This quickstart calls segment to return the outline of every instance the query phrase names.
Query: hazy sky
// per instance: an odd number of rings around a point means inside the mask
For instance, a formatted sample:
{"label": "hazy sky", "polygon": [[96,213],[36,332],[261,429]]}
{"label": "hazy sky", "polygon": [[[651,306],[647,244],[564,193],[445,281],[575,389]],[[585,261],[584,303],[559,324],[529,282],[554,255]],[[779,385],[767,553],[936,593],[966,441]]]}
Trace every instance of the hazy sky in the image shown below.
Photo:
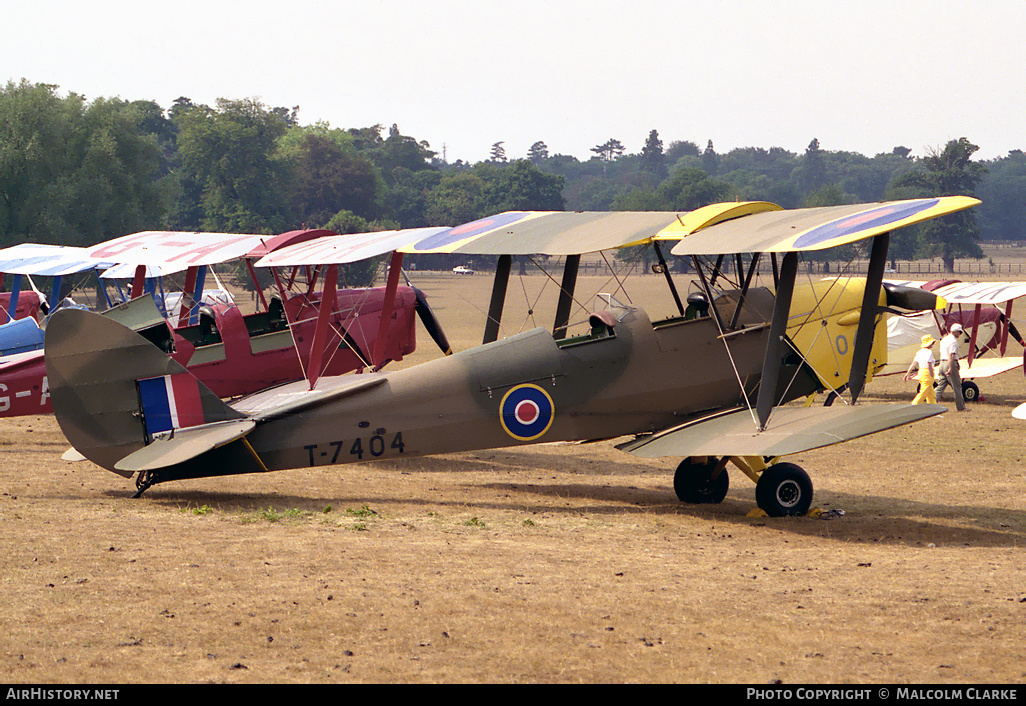
{"label": "hazy sky", "polygon": [[543,140],[551,152],[589,159],[592,147],[614,137],[635,153],[653,128],[665,143],[689,139],[703,148],[710,139],[720,154],[738,146],[781,147],[801,154],[814,137],[825,150],[849,150],[872,156],[904,144],[917,155],[963,135],[981,147],[977,157],[989,159],[1026,146],[1026,3],[1021,0],[935,1],[728,0],[704,1],[522,0],[496,3],[479,0],[250,1],[42,0],[1,0],[0,79],[55,84],[86,96],[153,100],[166,108],[181,95],[211,105],[218,98],[257,98],[269,107],[298,105],[301,124],[324,121],[341,128],[398,124],[402,133],[426,141],[449,161],[487,159],[492,143],[503,141],[508,158],[524,157],[534,141]]}

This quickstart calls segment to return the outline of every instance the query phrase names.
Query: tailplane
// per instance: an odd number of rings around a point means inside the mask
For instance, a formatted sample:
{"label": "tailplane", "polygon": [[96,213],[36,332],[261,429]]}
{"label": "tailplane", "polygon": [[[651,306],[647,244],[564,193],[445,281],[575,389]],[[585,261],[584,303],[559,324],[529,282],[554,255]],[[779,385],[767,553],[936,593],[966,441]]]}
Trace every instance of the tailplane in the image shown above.
{"label": "tailplane", "polygon": [[119,461],[144,447],[155,439],[173,435],[176,431],[215,422],[244,419],[245,415],[228,406],[185,368],[140,335],[107,317],[81,310],[63,309],[53,315],[47,324],[44,352],[53,410],[63,432],[74,448],[86,458],[104,468],[129,478],[133,472],[115,468]]}

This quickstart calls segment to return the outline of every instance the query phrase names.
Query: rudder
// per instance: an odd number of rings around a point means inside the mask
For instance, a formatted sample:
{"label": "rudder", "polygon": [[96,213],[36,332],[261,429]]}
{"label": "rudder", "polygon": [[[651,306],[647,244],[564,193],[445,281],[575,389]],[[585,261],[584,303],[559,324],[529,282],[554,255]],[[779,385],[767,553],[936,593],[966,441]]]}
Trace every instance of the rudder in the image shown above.
{"label": "rudder", "polygon": [[[246,417],[226,404],[182,366],[140,335],[113,320],[84,310],[62,309],[53,315],[47,325],[44,352],[53,410],[61,429],[73,447],[89,460],[104,468],[128,477],[132,474],[116,470],[115,465],[119,460],[145,446],[155,434],[177,428]],[[162,405],[159,397],[163,394],[170,396]]]}

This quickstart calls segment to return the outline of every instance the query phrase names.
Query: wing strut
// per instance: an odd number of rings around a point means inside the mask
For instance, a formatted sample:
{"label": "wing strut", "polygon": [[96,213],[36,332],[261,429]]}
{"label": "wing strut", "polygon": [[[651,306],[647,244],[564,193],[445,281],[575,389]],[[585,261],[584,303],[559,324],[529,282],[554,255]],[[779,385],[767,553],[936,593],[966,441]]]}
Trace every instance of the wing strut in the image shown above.
{"label": "wing strut", "polygon": [[721,253],[717,258],[715,265],[711,274],[710,282],[710,286],[715,286],[716,279],[720,276],[722,264],[725,256]]}
{"label": "wing strut", "polygon": [[871,253],[859,323],[857,330],[849,379],[849,388],[851,392],[851,404],[855,403],[864,386],[872,348],[880,295],[889,242],[889,233],[884,233],[873,238]]}
{"label": "wing strut", "polygon": [[55,311],[59,302],[63,276],[57,275],[52,277],[51,287],[51,291],[49,303],[49,307],[50,311]]}
{"label": "wing strut", "polygon": [[[742,307],[750,287],[760,259],[760,253],[753,253],[750,266],[742,287],[739,292],[738,301],[730,323],[729,330],[733,331],[736,327],[742,311]],[[742,263],[739,255],[738,268],[738,272],[741,272]]]}
{"label": "wing strut", "polygon": [[176,327],[182,327],[191,322],[190,319],[193,306],[198,303],[193,294],[197,282],[198,266],[193,265],[187,268],[185,282],[182,289],[182,293],[180,303],[180,312]]}
{"label": "wing strut", "polygon": [[976,350],[977,332],[979,327],[982,305],[978,303],[974,306],[973,319],[975,324],[971,333],[970,340],[970,344],[967,359],[967,365],[971,366],[974,360]]}
{"label": "wing strut", "polygon": [[558,340],[565,338],[567,332],[581,256],[580,254],[567,255],[565,260],[553,332],[554,338]]}
{"label": "wing strut", "polygon": [[136,267],[131,291],[130,298],[133,299],[137,298],[143,294],[144,290],[146,275],[146,265],[141,264]]}
{"label": "wing strut", "polygon": [[338,268],[337,264],[332,263],[328,267],[325,274],[324,283],[313,339],[311,343],[307,377],[309,382],[310,390],[314,389],[316,382],[320,375],[323,357],[330,327],[330,316],[336,302],[336,289]]}
{"label": "wing strut", "polygon": [[265,312],[269,310],[269,306],[264,296],[263,289],[259,282],[257,275],[253,266],[252,258],[245,258],[245,263],[254,286],[255,291],[259,299],[261,306],[261,311]]}
{"label": "wing strut", "polygon": [[9,321],[14,321],[16,316],[16,312],[18,301],[20,297],[20,293],[22,281],[22,275],[16,274],[12,276],[12,287],[7,319]]}
{"label": "wing strut", "polygon": [[1004,356],[1006,351],[1008,337],[1011,326],[1011,315],[1013,300],[1010,298],[1006,305],[1005,315],[1002,328],[1002,332],[999,353],[999,355]]}
{"label": "wing strut", "polygon": [[681,316],[685,314],[685,309],[681,301],[662,251],[657,240],[652,240],[654,250],[676,305]]}
{"label": "wing strut", "polygon": [[784,340],[797,273],[798,252],[790,251],[784,255],[781,266],[771,322],[756,404],[756,410],[760,431],[764,431],[775,401],[777,385],[785,346]]}
{"label": "wing strut", "polygon": [[512,255],[501,255],[498,259],[483,340],[483,344],[487,344],[497,340],[512,261]]}
{"label": "wing strut", "polygon": [[[719,330],[721,334],[725,332],[723,322],[718,308],[715,304],[715,295],[712,289],[712,284],[706,279],[705,274],[702,269],[700,260],[698,256],[692,256],[692,261],[700,280],[710,306],[709,307],[716,322]],[[714,274],[713,281],[715,280],[715,271]]]}
{"label": "wing strut", "polygon": [[397,250],[392,253],[378,330],[373,356],[374,368],[379,370],[383,367],[386,348],[397,289],[402,267],[403,253]]}

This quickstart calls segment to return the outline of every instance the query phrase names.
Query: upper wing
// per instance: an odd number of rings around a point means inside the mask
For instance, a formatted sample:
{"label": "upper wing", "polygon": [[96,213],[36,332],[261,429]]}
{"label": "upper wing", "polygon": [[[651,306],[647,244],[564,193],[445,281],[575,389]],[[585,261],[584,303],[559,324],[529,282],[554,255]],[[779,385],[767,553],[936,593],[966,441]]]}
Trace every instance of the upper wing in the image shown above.
{"label": "upper wing", "polygon": [[264,256],[254,264],[259,267],[332,264],[341,264],[355,262],[399,249],[450,229],[446,227],[434,227],[339,235],[333,234],[305,242],[280,248]]}
{"label": "upper wing", "polygon": [[483,255],[574,255],[660,240],[682,240],[672,251],[676,254],[713,254],[743,252],[775,252],[824,249],[847,243],[973,206],[980,201],[962,196],[811,209],[785,210],[769,202],[744,202],[715,204],[688,212],[616,212],[509,211],[451,228],[413,229],[322,238],[305,245],[284,248],[257,263],[262,266],[340,262],[350,262],[393,250],[411,254],[448,253]]}
{"label": "upper wing", "polygon": [[888,283],[931,291],[942,297],[951,305],[994,305],[1003,304],[1026,295],[1026,283],[1020,282],[951,282],[942,286],[927,286],[931,283],[924,281],[908,281],[886,280]]}
{"label": "upper wing", "polygon": [[890,202],[761,212],[715,224],[685,236],[671,252],[676,255],[709,255],[726,253],[812,251],[840,246],[974,206],[981,201],[969,197],[953,196]]}
{"label": "upper wing", "polygon": [[401,248],[405,253],[455,253],[485,255],[529,255],[536,254],[556,256],[574,255],[619,247],[648,240],[676,222],[680,214],[676,212],[506,212],[449,229]]}
{"label": "upper wing", "polygon": [[719,223],[757,213],[783,210],[782,206],[769,202],[758,201],[754,202],[721,203],[708,205],[679,216],[676,222],[669,225],[656,236],[656,240],[679,240],[686,236],[703,229]]}
{"label": "upper wing", "polygon": [[112,262],[91,257],[87,249],[79,247],[25,243],[0,250],[0,272],[23,275],[60,276],[94,269],[110,267]]}
{"label": "upper wing", "polygon": [[1026,283],[1020,282],[958,282],[946,285],[933,290],[936,294],[945,298],[950,305],[1002,304],[1026,295]]}
{"label": "upper wing", "polygon": [[88,256],[114,263],[130,266],[145,265],[159,267],[165,274],[186,269],[191,266],[209,265],[242,257],[258,247],[271,236],[252,234],[239,234],[195,232],[147,231],[120,237],[85,249]]}

